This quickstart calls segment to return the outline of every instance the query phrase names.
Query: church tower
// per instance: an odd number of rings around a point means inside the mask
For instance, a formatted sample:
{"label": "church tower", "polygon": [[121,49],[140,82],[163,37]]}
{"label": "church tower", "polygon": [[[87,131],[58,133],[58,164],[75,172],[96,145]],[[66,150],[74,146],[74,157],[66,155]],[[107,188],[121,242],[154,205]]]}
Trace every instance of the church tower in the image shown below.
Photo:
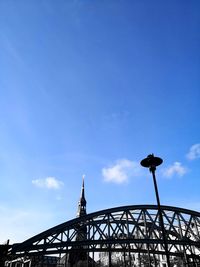
{"label": "church tower", "polygon": [[[83,266],[81,267],[92,266],[89,264],[88,266],[88,255],[86,251],[84,251],[84,246],[80,246],[82,245],[75,247],[75,250],[71,249],[70,253],[69,254],[67,262],[68,262],[68,265],[65,265],[71,267]],[[82,181],[82,185],[80,198],[78,204],[77,218],[78,217],[80,217],[86,215],[86,205],[87,203],[85,197],[84,178],[84,176],[83,175]],[[87,240],[87,228],[85,224],[81,222],[78,224],[77,225],[77,229],[78,231],[75,238],[77,242],[78,241],[82,241]]]}
{"label": "church tower", "polygon": [[80,217],[86,215],[86,205],[87,203],[85,198],[85,194],[84,181],[84,177],[83,175],[82,181],[82,185],[80,199],[78,203],[78,208],[77,217]]}

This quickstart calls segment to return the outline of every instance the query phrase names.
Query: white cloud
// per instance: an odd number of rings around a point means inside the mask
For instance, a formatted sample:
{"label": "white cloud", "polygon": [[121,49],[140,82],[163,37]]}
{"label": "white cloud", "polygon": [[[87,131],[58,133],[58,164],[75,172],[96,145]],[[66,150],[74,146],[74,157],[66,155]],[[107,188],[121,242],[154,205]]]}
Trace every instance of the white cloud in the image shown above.
{"label": "white cloud", "polygon": [[196,143],[198,144],[195,144],[191,146],[189,151],[186,156],[189,160],[193,160],[200,157],[200,143]]}
{"label": "white cloud", "polygon": [[115,164],[109,167],[105,168],[102,169],[102,174],[106,182],[111,182],[119,184],[123,183],[128,181],[129,177],[136,176],[140,175],[141,169],[139,163],[135,162],[136,161],[131,161],[127,159],[119,159],[121,160],[117,160]]}
{"label": "white cloud", "polygon": [[54,189],[59,189],[63,186],[63,182],[61,181],[60,181],[54,177],[47,177],[43,179],[38,179],[32,180],[32,184],[36,186],[41,188]]}
{"label": "white cloud", "polygon": [[163,170],[163,174],[165,177],[169,177],[169,178],[175,175],[177,175],[181,177],[182,176],[188,172],[186,171],[188,171],[186,167],[182,166],[183,165],[179,162],[174,162],[173,165],[172,165],[167,168]]}

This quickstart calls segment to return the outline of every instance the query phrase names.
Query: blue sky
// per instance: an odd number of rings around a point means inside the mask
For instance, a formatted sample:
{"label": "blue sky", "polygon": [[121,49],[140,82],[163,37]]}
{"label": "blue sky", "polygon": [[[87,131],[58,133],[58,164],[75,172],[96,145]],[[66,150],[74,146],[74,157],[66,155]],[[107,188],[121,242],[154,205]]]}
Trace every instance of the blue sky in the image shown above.
{"label": "blue sky", "polygon": [[139,166],[139,161],[151,153],[163,158],[164,162],[156,171],[162,204],[184,207],[200,211],[200,197],[199,193],[200,179],[200,108],[200,49],[200,5],[199,1],[171,0],[167,1],[147,0],[108,1],[52,0],[9,1],[1,0],[0,5],[0,171],[0,210],[1,214],[0,231],[0,243],[9,239],[13,242],[20,242],[31,236],[76,216],[77,204],[80,193],[82,175],[85,175],[87,206],[87,213],[111,207],[135,204],[150,204],[155,203],[153,184],[149,171]]}

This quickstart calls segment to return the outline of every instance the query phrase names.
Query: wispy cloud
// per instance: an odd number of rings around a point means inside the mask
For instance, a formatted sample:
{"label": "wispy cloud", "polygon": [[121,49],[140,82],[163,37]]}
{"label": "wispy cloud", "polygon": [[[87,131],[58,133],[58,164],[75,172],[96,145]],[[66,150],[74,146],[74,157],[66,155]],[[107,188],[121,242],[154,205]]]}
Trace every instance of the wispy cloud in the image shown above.
{"label": "wispy cloud", "polygon": [[[25,209],[14,208],[0,203],[0,211],[1,215],[0,228],[0,243],[4,243],[8,239],[10,239],[10,243],[21,242],[30,237],[36,234],[49,227],[53,226],[52,221],[54,218],[52,213],[46,210],[34,210],[29,208]],[[40,220],[37,219],[40,218]]]}
{"label": "wispy cloud", "polygon": [[17,63],[22,64],[24,65],[24,61],[22,56],[19,52],[15,44],[10,40],[6,34],[1,32],[0,35],[1,42],[3,46],[5,52],[7,52]]}
{"label": "wispy cloud", "polygon": [[192,160],[199,158],[200,158],[200,143],[196,143],[198,144],[195,144],[191,146],[189,151],[186,155],[187,159]]}
{"label": "wispy cloud", "polygon": [[188,169],[186,167],[182,166],[183,165],[179,162],[175,162],[167,168],[163,170],[163,176],[170,178],[173,176],[178,176],[180,177],[187,173]]}
{"label": "wispy cloud", "polygon": [[36,186],[37,187],[51,189],[55,189],[55,190],[59,189],[64,185],[63,182],[59,180],[54,177],[47,177],[43,179],[38,179],[32,180],[32,184]]}
{"label": "wispy cloud", "polygon": [[131,161],[127,159],[122,159],[118,160],[112,165],[106,168],[103,168],[102,170],[102,174],[104,178],[104,181],[109,182],[111,182],[119,184],[123,183],[128,182],[129,178],[135,176],[137,176],[141,174],[141,169],[139,163],[135,162],[136,161]]}

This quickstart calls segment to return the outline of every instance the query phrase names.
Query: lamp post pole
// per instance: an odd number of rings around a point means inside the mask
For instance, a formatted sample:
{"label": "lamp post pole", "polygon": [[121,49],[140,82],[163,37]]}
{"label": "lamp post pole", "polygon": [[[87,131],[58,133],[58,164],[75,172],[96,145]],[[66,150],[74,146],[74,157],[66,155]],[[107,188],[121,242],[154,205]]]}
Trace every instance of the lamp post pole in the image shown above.
{"label": "lamp post pole", "polygon": [[155,175],[156,167],[162,164],[163,160],[162,159],[158,157],[154,157],[154,156],[155,155],[151,154],[146,157],[148,158],[143,159],[140,164],[144,167],[149,168],[149,170],[152,174],[155,191],[156,197],[157,202],[158,210],[160,225],[162,232],[162,234],[164,246],[167,262],[168,267],[170,267],[170,261],[168,249],[166,235],[162,213],[160,202],[159,194],[158,192],[158,188]]}

